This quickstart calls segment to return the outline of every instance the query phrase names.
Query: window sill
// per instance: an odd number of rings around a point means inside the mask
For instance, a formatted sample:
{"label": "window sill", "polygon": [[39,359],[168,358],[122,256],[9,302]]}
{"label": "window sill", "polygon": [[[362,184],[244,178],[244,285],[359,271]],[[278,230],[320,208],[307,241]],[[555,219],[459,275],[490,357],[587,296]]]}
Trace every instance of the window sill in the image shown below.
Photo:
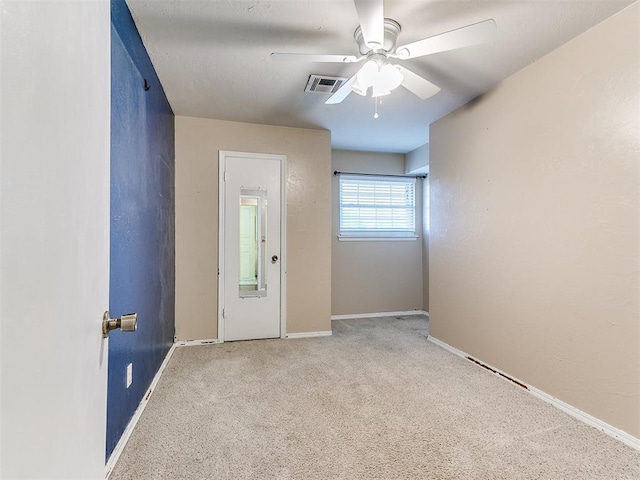
{"label": "window sill", "polygon": [[420,238],[416,235],[412,236],[338,236],[338,241],[414,241]]}

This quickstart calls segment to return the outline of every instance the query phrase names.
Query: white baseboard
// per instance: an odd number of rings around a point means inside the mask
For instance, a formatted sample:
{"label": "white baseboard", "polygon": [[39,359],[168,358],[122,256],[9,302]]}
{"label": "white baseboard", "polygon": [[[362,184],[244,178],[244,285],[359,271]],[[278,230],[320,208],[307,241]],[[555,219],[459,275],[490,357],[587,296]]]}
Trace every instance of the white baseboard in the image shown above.
{"label": "white baseboard", "polygon": [[428,340],[442,348],[460,357],[468,360],[475,364],[481,364],[478,366],[485,366],[494,371],[498,377],[504,380],[519,384],[524,387],[532,395],[546,402],[588,425],[595,428],[625,444],[637,450],[640,450],[640,439],[634,437],[628,433],[617,428],[579,409],[556,398],[518,379],[513,377],[490,365],[480,361],[460,350],[430,335],[429,334]]}
{"label": "white baseboard", "polygon": [[318,331],[316,332],[311,332],[291,333],[287,333],[285,338],[293,339],[300,338],[317,337],[330,336],[332,335],[332,331]]}
{"label": "white baseboard", "polygon": [[389,317],[396,316],[419,315],[424,315],[429,316],[429,313],[423,310],[412,310],[410,311],[381,312],[373,313],[352,314],[340,315],[332,315],[330,320],[340,320],[353,319],[366,318]]}
{"label": "white baseboard", "polygon": [[192,346],[208,345],[213,344],[219,344],[224,342],[218,339],[202,339],[199,340],[176,341],[174,345],[177,347]]}
{"label": "white baseboard", "polygon": [[108,478],[116,464],[126,445],[135,427],[148,403],[150,397],[158,383],[161,376],[167,366],[176,346],[177,345],[173,344],[164,359],[160,367],[156,373],[146,393],[143,397],[122,435],[116,446],[110,456],[106,464],[105,478]]}

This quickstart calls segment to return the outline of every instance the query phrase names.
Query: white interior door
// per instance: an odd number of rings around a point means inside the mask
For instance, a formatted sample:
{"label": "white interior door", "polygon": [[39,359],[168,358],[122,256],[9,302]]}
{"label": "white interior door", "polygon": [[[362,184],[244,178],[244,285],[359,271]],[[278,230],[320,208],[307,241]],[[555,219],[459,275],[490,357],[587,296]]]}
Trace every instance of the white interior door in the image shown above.
{"label": "white interior door", "polygon": [[0,138],[0,316],[2,324],[0,375],[2,395],[0,409],[0,478],[61,479],[105,479],[105,461],[107,366],[107,342],[101,335],[102,314],[109,304],[110,132],[110,2],[0,2],[0,71]]}
{"label": "white interior door", "polygon": [[283,238],[282,185],[285,157],[280,155],[252,154],[233,152],[220,152],[220,261],[218,337],[225,341],[273,338],[280,337],[282,333],[282,301],[283,261],[281,257]]}

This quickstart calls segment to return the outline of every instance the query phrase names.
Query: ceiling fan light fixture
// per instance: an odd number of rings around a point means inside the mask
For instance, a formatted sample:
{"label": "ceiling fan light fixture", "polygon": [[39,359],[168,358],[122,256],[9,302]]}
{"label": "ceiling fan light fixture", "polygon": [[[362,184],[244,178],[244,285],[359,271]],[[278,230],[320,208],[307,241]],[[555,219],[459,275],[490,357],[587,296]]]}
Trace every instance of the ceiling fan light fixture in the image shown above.
{"label": "ceiling fan light fixture", "polygon": [[384,90],[391,91],[398,87],[402,82],[404,77],[400,71],[393,65],[387,63],[381,67],[375,83],[373,84],[380,90]]}
{"label": "ceiling fan light fixture", "polygon": [[373,60],[367,61],[356,75],[356,79],[351,87],[354,92],[364,96],[367,92],[369,87],[373,87],[372,97],[378,97],[387,95],[401,84],[404,78],[402,74],[397,67],[389,63]]}
{"label": "ceiling fan light fixture", "polygon": [[362,85],[359,81],[357,77],[356,76],[356,80],[354,82],[351,86],[351,90],[355,93],[362,96],[366,96],[368,88],[368,86],[364,85]]}
{"label": "ceiling fan light fixture", "polygon": [[372,60],[368,60],[361,68],[358,72],[356,77],[359,84],[366,89],[374,84],[379,73],[379,68],[377,63]]}
{"label": "ceiling fan light fixture", "polygon": [[406,60],[492,42],[496,37],[496,21],[490,19],[424,38],[401,46],[397,45],[398,36],[402,30],[400,24],[395,20],[384,17],[384,0],[353,0],[359,20],[359,24],[353,35],[361,56],[348,55],[320,54],[271,53],[273,60],[299,60],[311,62],[350,63],[365,61],[363,67],[337,90],[325,103],[330,104],[341,103],[352,91],[366,97],[370,86],[373,90],[372,95],[379,103],[379,97],[386,95],[401,85],[423,101],[439,92],[440,88],[421,76],[402,66],[389,63],[389,59]]}
{"label": "ceiling fan light fixture", "polygon": [[391,91],[383,88],[378,87],[374,84],[372,91],[372,97],[376,98],[388,95],[392,92]]}

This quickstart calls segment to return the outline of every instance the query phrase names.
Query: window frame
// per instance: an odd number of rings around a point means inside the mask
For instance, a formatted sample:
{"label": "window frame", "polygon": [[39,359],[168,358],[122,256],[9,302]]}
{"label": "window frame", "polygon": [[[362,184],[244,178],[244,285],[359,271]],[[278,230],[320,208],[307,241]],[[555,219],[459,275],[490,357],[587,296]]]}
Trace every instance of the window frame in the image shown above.
{"label": "window frame", "polygon": [[[416,190],[417,178],[412,176],[370,175],[346,174],[340,173],[338,181],[338,241],[411,241],[419,238],[417,230],[417,194]],[[391,183],[395,183],[402,184],[405,189],[410,188],[412,195],[412,200],[404,205],[397,205],[397,208],[410,208],[412,219],[412,230],[400,229],[388,229],[384,230],[366,229],[358,230],[354,229],[344,228],[343,213],[344,208],[343,199],[343,182],[352,183],[389,185]],[[382,203],[382,204],[365,205],[365,208],[371,206],[372,210],[377,205],[381,208],[394,208],[390,203]]]}

